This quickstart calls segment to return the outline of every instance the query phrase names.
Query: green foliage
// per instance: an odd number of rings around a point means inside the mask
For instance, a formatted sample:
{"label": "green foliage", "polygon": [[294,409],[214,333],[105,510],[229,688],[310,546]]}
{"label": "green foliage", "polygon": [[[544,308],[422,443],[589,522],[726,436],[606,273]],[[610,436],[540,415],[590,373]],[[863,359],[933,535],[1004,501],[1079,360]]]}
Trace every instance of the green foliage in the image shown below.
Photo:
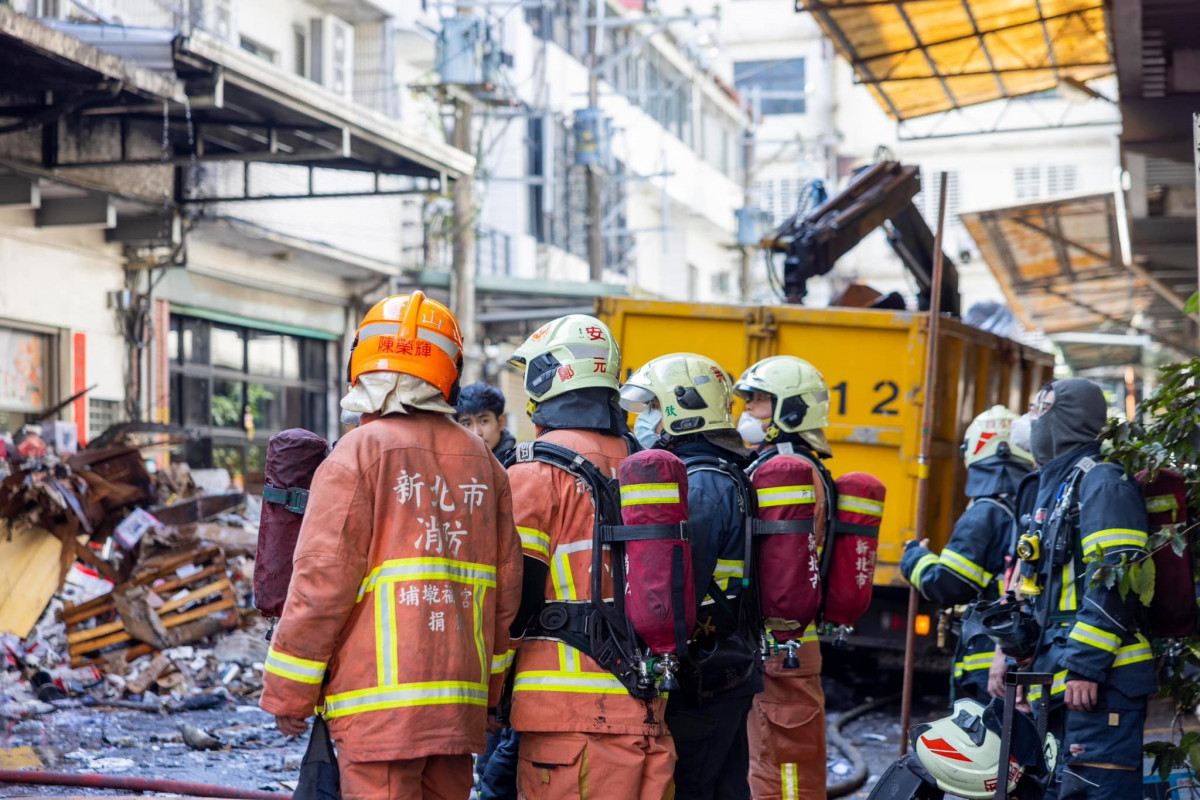
{"label": "green foliage", "polygon": [[[1120,464],[1132,475],[1146,470],[1151,479],[1164,469],[1170,468],[1183,475],[1187,487],[1188,525],[1177,524],[1152,533],[1147,546],[1151,553],[1167,547],[1178,556],[1186,555],[1192,560],[1194,573],[1200,575],[1200,552],[1191,535],[1200,519],[1200,391],[1200,358],[1162,368],[1159,387],[1137,407],[1133,420],[1111,420],[1100,436],[1112,446],[1111,460]],[[1155,651],[1159,656],[1159,693],[1175,703],[1178,740],[1146,743],[1145,752],[1154,758],[1154,768],[1165,781],[1171,770],[1186,768],[1195,776],[1200,770],[1200,732],[1184,732],[1180,720],[1200,705],[1200,683],[1185,674],[1185,670],[1200,669],[1200,636],[1194,635],[1183,641],[1155,641]],[[1103,564],[1103,553],[1098,553],[1090,566],[1092,584],[1118,588],[1123,598],[1134,593],[1143,605],[1148,605],[1154,594],[1156,573],[1154,561],[1150,556],[1131,562]],[[1190,313],[1197,313],[1197,294],[1188,301]]]}
{"label": "green foliage", "polygon": [[1186,302],[1183,311],[1184,315],[1192,315],[1200,313],[1200,291],[1190,296]]}

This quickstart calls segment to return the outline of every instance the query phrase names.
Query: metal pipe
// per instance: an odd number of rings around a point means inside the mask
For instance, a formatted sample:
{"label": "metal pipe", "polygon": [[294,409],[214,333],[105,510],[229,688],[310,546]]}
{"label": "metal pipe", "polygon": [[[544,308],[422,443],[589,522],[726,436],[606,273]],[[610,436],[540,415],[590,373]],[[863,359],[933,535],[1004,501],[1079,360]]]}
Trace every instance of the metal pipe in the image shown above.
{"label": "metal pipe", "polygon": [[212,798],[230,798],[234,800],[290,800],[292,794],[285,792],[273,792],[258,790],[245,790],[214,785],[153,778],[126,777],[100,774],[83,774],[29,770],[0,770],[0,784],[65,786],[176,794]]}
{"label": "metal pipe", "polygon": [[[918,466],[918,494],[915,537],[919,542],[927,538],[927,516],[929,512],[929,474],[936,389],[938,345],[940,330],[942,285],[944,269],[943,246],[948,175],[944,170],[939,175],[939,205],[933,257],[933,271],[927,333],[927,348],[925,378],[922,390],[922,435]],[[911,722],[916,639],[915,622],[918,612],[919,594],[913,586],[909,595],[902,694],[900,755],[906,755],[908,747],[908,732]]]}

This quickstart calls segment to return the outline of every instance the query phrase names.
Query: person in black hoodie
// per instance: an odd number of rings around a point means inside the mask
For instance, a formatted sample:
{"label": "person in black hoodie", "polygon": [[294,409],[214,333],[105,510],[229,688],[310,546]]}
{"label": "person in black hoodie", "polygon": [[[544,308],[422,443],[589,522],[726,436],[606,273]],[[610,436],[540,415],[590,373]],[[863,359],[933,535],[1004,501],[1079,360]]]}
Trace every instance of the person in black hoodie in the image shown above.
{"label": "person in black hoodie", "polygon": [[1060,743],[1056,780],[1047,796],[1067,800],[1103,800],[1141,796],[1143,742],[1147,697],[1157,690],[1154,659],[1148,640],[1138,631],[1135,614],[1136,592],[1123,599],[1119,587],[1091,581],[1096,566],[1147,559],[1148,521],[1144,499],[1136,482],[1117,464],[1103,462],[1097,438],[1107,419],[1107,404],[1099,386],[1082,378],[1051,382],[1034,398],[1030,446],[1040,469],[1021,481],[1016,500],[1022,535],[1020,592],[1031,601],[1041,626],[1041,641],[1032,665],[1034,671],[1053,673],[1055,679],[1047,692],[1035,685],[1027,696],[1037,710],[1050,709],[1050,726]]}
{"label": "person in black hoodie", "polygon": [[456,408],[456,418],[458,422],[483,439],[499,460],[503,463],[506,457],[515,449],[516,443],[515,437],[507,428],[507,420],[504,395],[497,388],[482,382],[477,382],[462,388]]}
{"label": "person in black hoodie", "polygon": [[631,375],[620,390],[622,408],[638,414],[633,431],[643,447],[669,450],[683,461],[688,471],[688,518],[698,610],[696,632],[681,679],[682,689],[670,693],[665,717],[676,747],[675,796],[692,800],[750,800],[747,722],[755,694],[762,690],[761,659],[757,645],[758,624],[741,605],[747,515],[751,505],[750,485],[743,472],[750,459],[731,418],[732,379],[714,360],[688,352],[656,357]]}
{"label": "person in black hoodie", "polygon": [[[1012,440],[1011,429],[1018,416],[1000,404],[980,414],[967,429],[962,451],[968,472],[966,494],[972,501],[959,519],[950,538],[938,556],[927,549],[928,540],[908,542],[901,561],[902,575],[926,598],[948,608],[982,600],[994,600],[1003,595],[1005,574],[1014,549],[1016,521],[1014,504],[1018,483],[1034,468],[1032,455]],[[995,644],[987,635],[979,634],[960,639],[954,661],[952,683],[955,697],[966,697],[988,703],[988,671],[994,659]]]}

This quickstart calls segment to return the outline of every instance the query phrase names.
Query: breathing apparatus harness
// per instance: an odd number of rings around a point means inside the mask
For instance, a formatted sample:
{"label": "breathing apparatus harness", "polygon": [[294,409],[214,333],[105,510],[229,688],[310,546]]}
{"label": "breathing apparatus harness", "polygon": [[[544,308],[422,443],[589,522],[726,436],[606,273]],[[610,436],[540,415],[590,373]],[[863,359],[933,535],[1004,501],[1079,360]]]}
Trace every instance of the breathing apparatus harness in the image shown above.
{"label": "breathing apparatus harness", "polygon": [[[680,688],[676,676],[680,663],[674,655],[653,656],[639,638],[625,612],[626,575],[623,542],[652,539],[676,539],[686,535],[686,522],[679,525],[622,525],[618,482],[605,476],[592,462],[573,450],[550,442],[533,441],[518,444],[504,466],[537,461],[564,470],[583,483],[591,493],[595,511],[592,542],[591,599],[583,602],[546,601],[529,624],[526,638],[545,638],[558,640],[588,655],[601,667],[611,672],[633,697],[648,702],[664,693]],[[603,601],[604,549],[610,549],[614,597],[612,601]],[[677,625],[676,636],[680,643],[680,652],[685,652],[688,632]],[[632,455],[641,448],[632,435],[622,434]],[[678,587],[677,602],[682,603],[683,587]]]}

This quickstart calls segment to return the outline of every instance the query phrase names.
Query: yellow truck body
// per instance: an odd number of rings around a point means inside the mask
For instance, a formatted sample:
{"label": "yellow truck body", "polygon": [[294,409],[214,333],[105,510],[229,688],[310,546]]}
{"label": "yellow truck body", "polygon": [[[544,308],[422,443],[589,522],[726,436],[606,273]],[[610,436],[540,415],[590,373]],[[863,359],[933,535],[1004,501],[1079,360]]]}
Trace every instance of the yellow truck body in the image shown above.
{"label": "yellow truck body", "polygon": [[[880,537],[875,586],[906,586],[898,568],[903,547],[915,535],[920,460],[928,320],[928,313],[842,309],[812,309],[796,306],[716,305],[602,298],[597,301],[597,314],[609,325],[621,348],[625,376],[652,358],[674,352],[694,352],[713,358],[736,377],[747,367],[766,356],[788,354],[807,359],[822,372],[831,390],[830,426],[827,430],[834,456],[828,465],[835,476],[860,470],[878,476],[888,489]],[[965,429],[977,414],[998,403],[1023,413],[1032,395],[1053,376],[1053,356],[947,318],[942,322],[930,467],[931,492],[925,529],[935,552],[944,545],[967,501],[963,493],[966,475],[959,449]]]}

